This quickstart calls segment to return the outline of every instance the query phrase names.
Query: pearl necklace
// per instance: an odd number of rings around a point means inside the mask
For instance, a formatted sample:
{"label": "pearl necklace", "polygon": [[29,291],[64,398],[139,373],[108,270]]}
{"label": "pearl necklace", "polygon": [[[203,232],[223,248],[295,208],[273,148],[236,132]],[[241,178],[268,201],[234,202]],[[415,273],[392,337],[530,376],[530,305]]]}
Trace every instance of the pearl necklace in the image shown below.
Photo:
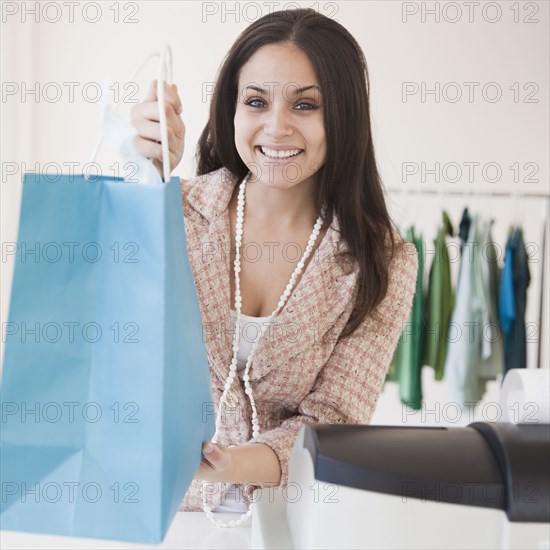
{"label": "pearl necklace", "polygon": [[[245,187],[251,172],[249,172],[239,186],[235,239],[236,254],[234,263],[235,285],[235,309],[237,314],[233,344],[233,358],[230,365],[229,372],[219,404],[216,421],[216,430],[211,442],[217,442],[218,432],[221,425],[221,416],[222,404],[227,402],[227,395],[236,376],[237,366],[237,354],[239,349],[240,333],[240,310],[242,303],[239,272],[241,271],[240,260],[240,250],[242,240],[244,221]],[[276,308],[270,316],[267,322],[263,323],[259,338],[252,345],[247,361],[243,377],[245,392],[248,395],[252,410],[252,434],[255,439],[260,433],[258,416],[248,373],[258,344],[267,328],[283,307],[290,295],[298,277],[302,271],[306,261],[312,251],[322,225],[325,209],[324,207],[321,214],[316,221],[304,253],[297,265],[283,293],[280,298]],[[234,527],[240,525],[252,515],[251,508],[241,516],[239,520],[226,522],[215,520],[213,512],[206,499],[205,482],[203,481],[202,497],[204,510],[208,518],[219,527]]]}

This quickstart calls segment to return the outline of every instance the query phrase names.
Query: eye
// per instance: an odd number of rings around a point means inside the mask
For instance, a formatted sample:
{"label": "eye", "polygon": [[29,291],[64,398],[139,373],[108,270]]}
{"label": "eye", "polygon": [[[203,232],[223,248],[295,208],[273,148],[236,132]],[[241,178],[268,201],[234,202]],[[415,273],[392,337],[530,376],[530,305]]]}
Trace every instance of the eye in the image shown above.
{"label": "eye", "polygon": [[303,101],[298,104],[299,105],[304,105],[308,107],[304,109],[297,109],[302,111],[307,110],[305,111],[314,110],[318,108],[318,107],[312,103],[311,103],[307,101]]}
{"label": "eye", "polygon": [[[296,105],[297,111],[308,111],[318,109],[318,106],[308,101],[301,101]],[[255,97],[247,100],[244,104],[251,107],[255,108],[264,107],[266,102],[260,98]],[[301,106],[303,108],[297,108]]]}
{"label": "eye", "polygon": [[248,106],[252,107],[256,107],[256,105],[253,105],[254,103],[259,102],[263,104],[265,102],[259,98],[251,98],[245,102],[245,105]]}

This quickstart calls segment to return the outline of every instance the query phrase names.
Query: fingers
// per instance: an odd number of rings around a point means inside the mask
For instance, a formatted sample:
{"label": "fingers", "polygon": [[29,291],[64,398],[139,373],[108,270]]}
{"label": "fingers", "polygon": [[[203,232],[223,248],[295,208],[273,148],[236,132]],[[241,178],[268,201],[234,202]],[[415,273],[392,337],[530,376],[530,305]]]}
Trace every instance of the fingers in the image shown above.
{"label": "fingers", "polygon": [[[140,138],[154,142],[161,143],[161,135],[160,124],[146,119],[142,118],[134,121],[133,123],[138,132]],[[171,153],[176,154],[177,150],[177,140],[182,138],[177,136],[171,126],[168,126],[167,133],[169,149]]]}
{"label": "fingers", "polygon": [[138,133],[140,137],[157,142],[161,142],[161,133],[159,124],[147,118],[138,118],[132,121],[132,122]]}
{"label": "fingers", "polygon": [[216,470],[226,468],[228,461],[227,450],[215,443],[210,442],[206,442],[202,447],[203,453],[203,461]]}
{"label": "fingers", "polygon": [[[133,139],[133,141],[136,151],[146,158],[157,160],[162,163],[162,147],[159,142],[146,139],[136,135]],[[171,169],[178,164],[179,160],[177,151],[170,150],[169,155]]]}
{"label": "fingers", "polygon": [[219,453],[219,451],[215,443],[208,441],[204,443],[202,448],[203,456],[206,460],[210,462],[214,462]]}
{"label": "fingers", "polygon": [[[164,95],[164,100],[172,105],[175,112],[179,115],[182,111],[182,105],[181,100],[177,92],[177,86],[174,84],[170,85],[163,81]],[[155,102],[158,100],[157,89],[157,80],[153,80],[150,85],[147,95],[144,102]]]}
{"label": "fingers", "polygon": [[[149,88],[146,100],[134,106],[131,112],[131,122],[137,130],[137,134],[134,138],[134,144],[137,151],[148,158],[162,162],[162,153],[160,127],[159,106],[157,100],[157,81],[153,81]],[[180,116],[182,109],[181,101],[177,93],[177,86],[163,83],[165,96],[165,100],[162,107],[166,115],[169,153],[170,157],[170,169],[174,168],[180,161],[183,155],[185,134],[185,126]]]}
{"label": "fingers", "polygon": [[143,156],[147,158],[154,159],[162,161],[162,147],[160,143],[146,139],[140,137],[136,135],[133,139],[134,146],[137,152]]}
{"label": "fingers", "polygon": [[[146,119],[155,122],[159,122],[160,120],[158,103],[155,101],[151,101],[147,102],[144,102],[134,105],[131,111],[131,122],[142,119]],[[164,109],[166,114],[167,126],[172,127],[176,135],[182,135],[184,129],[184,125],[182,119],[175,111],[173,107],[169,102],[164,102]]]}

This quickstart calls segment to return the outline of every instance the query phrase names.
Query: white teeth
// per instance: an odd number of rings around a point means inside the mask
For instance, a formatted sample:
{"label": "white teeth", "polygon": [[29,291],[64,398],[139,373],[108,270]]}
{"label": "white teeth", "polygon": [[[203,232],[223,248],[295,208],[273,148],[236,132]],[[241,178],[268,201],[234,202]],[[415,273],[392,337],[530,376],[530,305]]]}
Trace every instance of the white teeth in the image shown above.
{"label": "white teeth", "polygon": [[283,151],[279,151],[273,150],[260,146],[263,153],[268,156],[275,158],[287,158],[291,156],[294,156],[300,153],[302,151],[299,149],[289,150]]}

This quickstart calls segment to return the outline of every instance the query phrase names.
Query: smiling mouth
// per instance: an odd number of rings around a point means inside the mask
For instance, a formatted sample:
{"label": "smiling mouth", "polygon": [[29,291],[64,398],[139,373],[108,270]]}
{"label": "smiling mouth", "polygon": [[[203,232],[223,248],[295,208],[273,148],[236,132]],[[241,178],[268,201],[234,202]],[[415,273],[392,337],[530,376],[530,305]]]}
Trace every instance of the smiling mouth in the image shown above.
{"label": "smiling mouth", "polygon": [[261,146],[256,146],[255,148],[261,155],[267,159],[278,161],[285,161],[293,159],[297,157],[305,151],[301,149],[296,149],[291,151],[299,151],[291,154],[285,153],[281,154],[281,152],[274,154],[269,150],[271,152],[265,152]]}

